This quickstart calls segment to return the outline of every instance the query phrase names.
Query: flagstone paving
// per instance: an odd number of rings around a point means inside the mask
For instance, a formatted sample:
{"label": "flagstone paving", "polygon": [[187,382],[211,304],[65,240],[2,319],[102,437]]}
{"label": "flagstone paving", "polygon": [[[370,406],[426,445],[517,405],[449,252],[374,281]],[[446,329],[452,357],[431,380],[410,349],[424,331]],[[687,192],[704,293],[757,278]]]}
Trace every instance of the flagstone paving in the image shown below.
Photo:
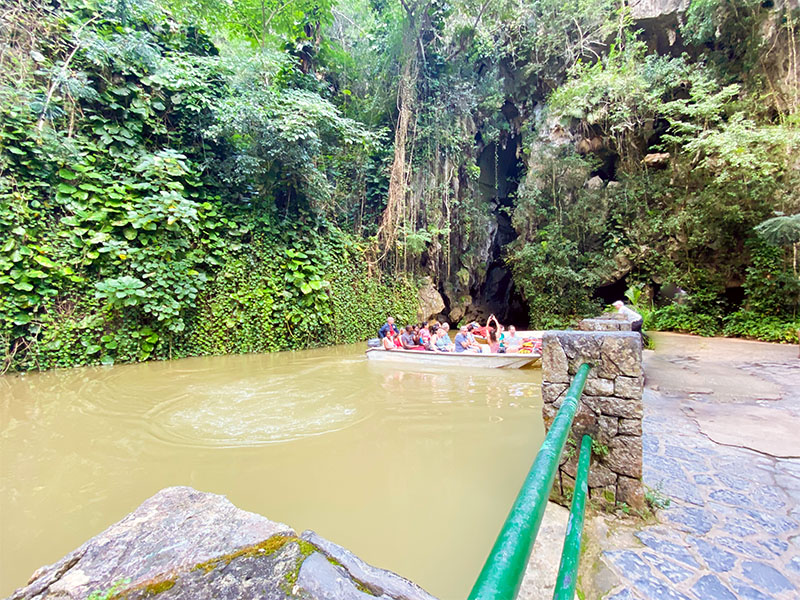
{"label": "flagstone paving", "polygon": [[[669,506],[658,513],[659,523],[637,531],[635,543],[603,552],[602,560],[618,577],[621,583],[604,596],[608,600],[795,600],[800,598],[800,458],[779,458],[753,449],[717,443],[703,433],[702,407],[730,412],[745,411],[751,406],[769,407],[784,429],[788,426],[800,437],[800,361],[784,349],[771,355],[769,346],[762,344],[731,363],[732,377],[742,381],[726,381],[730,389],[715,395],[714,381],[702,390],[697,384],[706,364],[712,370],[720,364],[713,354],[689,351],[687,356],[663,357],[647,366],[650,382],[645,393],[645,415],[643,425],[644,483],[670,500]],[[758,447],[758,435],[742,431],[755,440],[747,444]],[[774,431],[763,429],[764,442],[776,442],[768,438]],[[675,385],[677,378],[689,385]],[[669,373],[669,365],[681,371]],[[753,360],[766,357],[773,360]]]}

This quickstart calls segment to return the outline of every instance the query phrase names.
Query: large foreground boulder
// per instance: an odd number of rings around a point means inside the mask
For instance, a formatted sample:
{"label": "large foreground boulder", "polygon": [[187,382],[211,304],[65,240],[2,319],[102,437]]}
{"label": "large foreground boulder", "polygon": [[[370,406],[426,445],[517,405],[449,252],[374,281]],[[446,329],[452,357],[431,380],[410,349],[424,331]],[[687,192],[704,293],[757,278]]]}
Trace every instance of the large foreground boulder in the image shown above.
{"label": "large foreground boulder", "polygon": [[26,586],[16,591],[8,600],[58,599],[85,600],[89,598],[106,600],[150,598],[184,600],[270,599],[365,600],[377,597],[386,600],[436,600],[418,586],[393,573],[370,566],[339,546],[308,531],[299,536],[288,526],[239,509],[222,496],[201,492],[188,487],[174,487],[162,490],[120,521],[52,565],[37,569]]}

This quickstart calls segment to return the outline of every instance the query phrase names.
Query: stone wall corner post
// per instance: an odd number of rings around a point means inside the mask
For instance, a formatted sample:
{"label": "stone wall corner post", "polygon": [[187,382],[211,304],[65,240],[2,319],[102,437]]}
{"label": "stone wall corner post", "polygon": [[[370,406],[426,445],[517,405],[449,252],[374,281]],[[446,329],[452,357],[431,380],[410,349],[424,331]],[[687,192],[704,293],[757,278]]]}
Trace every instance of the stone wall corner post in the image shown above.
{"label": "stone wall corner post", "polygon": [[645,504],[642,480],[642,399],[644,380],[641,337],[638,333],[627,331],[569,331],[548,331],[543,334],[542,377],[543,417],[546,431],[550,427],[573,376],[581,364],[589,362],[592,366],[572,426],[572,434],[563,453],[551,496],[554,501],[564,504],[574,488],[577,465],[577,448],[583,434],[590,434],[594,442],[588,481],[590,499],[610,509],[622,503],[641,511]]}

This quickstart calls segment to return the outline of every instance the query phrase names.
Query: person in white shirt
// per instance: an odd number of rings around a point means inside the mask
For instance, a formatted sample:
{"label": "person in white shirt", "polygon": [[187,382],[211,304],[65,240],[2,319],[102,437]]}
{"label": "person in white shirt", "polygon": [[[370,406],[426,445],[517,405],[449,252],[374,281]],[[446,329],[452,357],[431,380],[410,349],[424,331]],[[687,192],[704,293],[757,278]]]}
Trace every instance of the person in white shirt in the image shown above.
{"label": "person in white shirt", "polygon": [[625,305],[623,301],[619,300],[613,303],[613,305],[616,309],[618,313],[624,315],[627,320],[631,321],[631,329],[640,333],[642,329],[643,319],[639,313]]}

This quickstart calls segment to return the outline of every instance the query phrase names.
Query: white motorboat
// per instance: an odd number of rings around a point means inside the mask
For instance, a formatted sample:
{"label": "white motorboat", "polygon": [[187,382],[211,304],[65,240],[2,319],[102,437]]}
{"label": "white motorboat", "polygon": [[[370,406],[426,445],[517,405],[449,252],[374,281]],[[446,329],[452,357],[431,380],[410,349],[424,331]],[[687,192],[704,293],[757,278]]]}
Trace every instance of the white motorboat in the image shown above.
{"label": "white motorboat", "polygon": [[534,363],[540,363],[540,355],[536,354],[508,353],[473,353],[469,352],[455,353],[444,353],[419,350],[407,350],[403,349],[387,350],[380,348],[368,348],[365,355],[370,360],[429,367],[468,367],[518,369]]}

